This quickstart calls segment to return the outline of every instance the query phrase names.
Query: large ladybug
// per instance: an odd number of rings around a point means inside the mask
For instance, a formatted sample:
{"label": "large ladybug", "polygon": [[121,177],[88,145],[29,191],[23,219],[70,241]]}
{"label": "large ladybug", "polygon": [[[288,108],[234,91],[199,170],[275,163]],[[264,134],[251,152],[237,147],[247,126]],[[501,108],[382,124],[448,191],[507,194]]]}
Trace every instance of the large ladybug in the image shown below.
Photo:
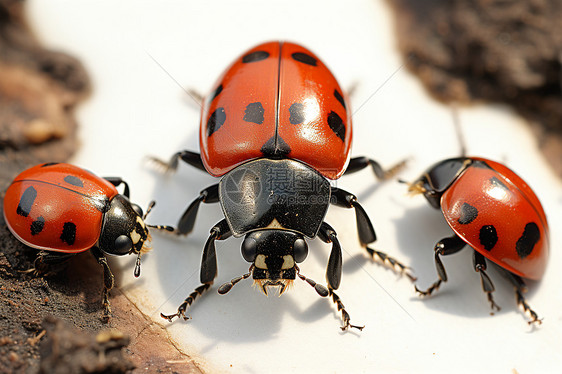
{"label": "large ladybug", "polygon": [[[7,189],[4,200],[3,213],[8,227],[15,237],[26,245],[40,250],[34,264],[34,270],[39,273],[45,273],[50,265],[60,264],[76,254],[89,250],[103,268],[104,276],[103,304],[104,310],[104,318],[108,318],[110,314],[108,295],[114,284],[114,278],[104,255],[116,255],[137,254],[137,260],[134,272],[137,278],[140,274],[140,256],[150,249],[147,245],[150,240],[148,227],[166,228],[145,224],[142,209],[129,201],[129,185],[120,178],[101,178],[79,167],[62,163],[45,163],[33,167],[19,174]],[[124,184],[124,194],[119,194],[116,187]],[[154,204],[152,202],[147,213]]]}
{"label": "large ladybug", "polygon": [[[340,286],[342,267],[342,252],[335,230],[324,220],[329,204],[355,209],[360,243],[373,258],[378,258],[403,272],[407,268],[389,256],[366,246],[377,239],[371,221],[353,194],[332,186],[329,181],[370,166],[377,177],[383,180],[395,172],[396,168],[384,171],[378,163],[365,157],[349,158],[352,133],[351,116],[345,96],[333,75],[320,59],[307,49],[297,44],[276,41],[262,44],[244,53],[223,73],[202,106],[200,133],[201,154],[185,151],[176,153],[168,163],[159,162],[169,169],[175,170],[180,159],[216,177],[221,177],[220,182],[205,189],[188,207],[178,223],[176,233],[184,236],[192,231],[200,203],[220,203],[225,217],[212,228],[203,251],[200,278],[202,284],[179,306],[177,313],[161,316],[171,321],[177,316],[186,319],[185,312],[197,296],[208,290],[217,274],[215,240],[224,240],[231,236],[245,237],[241,249],[243,258],[251,264],[249,272],[221,286],[218,293],[225,294],[238,282],[251,276],[266,295],[269,287],[277,287],[282,294],[296,277],[308,282],[323,297],[331,296],[342,316],[344,330],[349,327],[362,328],[350,324],[350,318],[335,290]],[[305,260],[308,250],[306,239],[316,238],[332,245],[326,273],[327,288],[302,275],[297,264]]]}
{"label": "large ladybug", "polygon": [[448,278],[440,257],[458,252],[468,244],[473,250],[473,260],[474,268],[481,276],[482,287],[493,309],[500,309],[493,299],[494,286],[486,271],[486,260],[490,260],[503,269],[514,286],[517,302],[531,317],[530,323],[541,323],[537,315],[528,305],[523,295],[526,290],[525,284],[522,278],[537,280],[542,277],[546,267],[549,249],[549,231],[546,216],[539,200],[531,188],[517,175],[504,165],[487,159],[474,157],[460,157],[444,160],[434,165],[409,187],[410,192],[423,194],[431,206],[441,210],[448,224],[456,234],[438,241],[434,249],[436,266],[439,279],[425,291],[415,288],[422,295],[430,295]]}

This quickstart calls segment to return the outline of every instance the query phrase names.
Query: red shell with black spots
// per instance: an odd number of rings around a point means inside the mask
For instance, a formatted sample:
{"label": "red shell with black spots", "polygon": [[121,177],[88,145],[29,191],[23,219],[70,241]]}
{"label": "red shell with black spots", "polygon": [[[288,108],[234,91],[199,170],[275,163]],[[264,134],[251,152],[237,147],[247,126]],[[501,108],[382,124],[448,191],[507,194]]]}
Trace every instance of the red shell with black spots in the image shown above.
{"label": "red shell with black spots", "polygon": [[19,174],[8,188],[4,200],[4,217],[10,231],[21,241],[28,246],[45,250],[69,253],[76,253],[86,251],[95,245],[99,238],[103,219],[103,212],[107,209],[109,202],[119,192],[111,183],[83,169],[69,164],[55,163],[37,165]]}
{"label": "red shell with black spots", "polygon": [[523,180],[507,167],[499,163],[481,158],[472,158],[473,161],[480,161],[485,164],[474,162],[463,171],[441,196],[441,208],[448,223],[458,236],[487,258],[504,268],[522,277],[538,280],[544,275],[549,253],[549,230],[545,213],[540,202],[535,194]]}
{"label": "red shell with black spots", "polygon": [[310,51],[299,45],[286,42],[269,42],[251,49],[238,58],[222,75],[205,101],[202,111],[200,131],[201,154],[204,166],[211,175],[221,176],[244,162],[258,158],[288,158],[301,161],[317,170],[327,178],[336,179],[342,175],[349,159],[352,134],[351,119],[343,92],[329,69]]}

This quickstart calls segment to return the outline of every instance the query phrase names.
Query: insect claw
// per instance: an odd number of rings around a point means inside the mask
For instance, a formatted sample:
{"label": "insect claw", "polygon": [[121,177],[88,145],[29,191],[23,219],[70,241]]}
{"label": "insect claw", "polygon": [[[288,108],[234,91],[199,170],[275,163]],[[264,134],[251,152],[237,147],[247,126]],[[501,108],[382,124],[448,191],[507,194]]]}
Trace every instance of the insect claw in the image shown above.
{"label": "insect claw", "polygon": [[179,317],[179,314],[178,313],[170,315],[166,315],[162,313],[160,313],[160,316],[165,319],[166,319],[170,322],[173,322],[173,318],[175,317]]}

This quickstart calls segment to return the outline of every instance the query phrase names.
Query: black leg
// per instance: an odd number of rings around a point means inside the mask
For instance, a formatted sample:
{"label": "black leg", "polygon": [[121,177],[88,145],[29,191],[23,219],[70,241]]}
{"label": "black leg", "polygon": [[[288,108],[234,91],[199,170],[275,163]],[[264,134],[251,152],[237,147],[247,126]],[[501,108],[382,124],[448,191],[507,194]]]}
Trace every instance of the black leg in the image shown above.
{"label": "black leg", "polygon": [[[337,310],[341,312],[343,325],[341,330],[345,330],[349,328],[355,328],[362,330],[365,326],[358,326],[350,324],[350,317],[343,304],[340,298],[334,291],[334,290],[338,289],[341,282],[342,264],[342,253],[340,244],[335,231],[330,225],[325,222],[323,222],[319,230],[318,235],[319,238],[326,243],[332,243],[332,248],[328,263],[326,274],[326,277],[328,285],[328,292],[334,302],[337,306]],[[318,293],[322,296],[322,288],[317,288],[317,284],[313,284]]]}
{"label": "black leg", "polygon": [[104,309],[104,313],[102,318],[104,321],[108,321],[111,315],[111,312],[109,300],[109,292],[114,286],[114,277],[109,266],[105,257],[101,251],[97,247],[93,247],[90,251],[96,259],[103,269],[103,277],[104,287],[102,295],[102,302]]}
{"label": "black leg", "polygon": [[202,257],[202,262],[201,266],[200,279],[201,283],[212,283],[217,274],[217,266],[216,255],[215,240],[224,240],[230,237],[232,233],[226,220],[224,218],[214,226],[210,231],[210,235],[205,245]]}
{"label": "black leg", "polygon": [[495,302],[491,293],[495,291],[495,287],[486,272],[487,267],[486,260],[484,256],[478,252],[474,250],[473,253],[473,262],[474,270],[480,274],[481,278],[481,282],[483,291],[487,294],[488,301],[490,302],[492,311],[495,309],[498,311],[501,309]]}
{"label": "black leg", "polygon": [[340,298],[332,289],[329,289],[329,294],[332,298],[333,302],[336,304],[338,312],[339,311],[341,311],[343,323],[344,324],[341,328],[343,332],[349,328],[355,328],[361,331],[363,330],[365,326],[361,326],[350,324],[350,316],[346,310],[345,307]]}
{"label": "black leg", "polygon": [[190,233],[193,229],[198,211],[201,202],[206,203],[215,203],[219,202],[218,184],[210,186],[203,190],[197,198],[189,205],[178,222],[177,233],[179,235],[186,235]]}
{"label": "black leg", "polygon": [[520,277],[506,270],[506,275],[515,288],[516,299],[518,306],[522,308],[524,312],[529,315],[531,319],[528,322],[528,324],[534,324],[532,323],[542,324],[542,319],[539,319],[537,313],[533,310],[530,307],[527,303],[523,293],[527,292],[527,288],[523,279]]}
{"label": "black leg", "polygon": [[54,274],[63,268],[68,260],[75,255],[66,253],[46,251],[40,251],[37,256],[34,262],[33,268],[27,271],[32,273],[36,276],[48,276]]}
{"label": "black leg", "polygon": [[162,313],[160,314],[162,318],[166,319],[171,323],[175,317],[181,317],[185,320],[191,319],[187,315],[186,317],[185,313],[188,307],[190,307],[197,297],[200,296],[211,287],[212,284],[202,284],[193,291],[184,301],[178,308],[177,314],[166,315]]}
{"label": "black leg", "polygon": [[414,282],[418,279],[410,272],[411,268],[405,265],[396,259],[392,257],[387,255],[385,252],[379,251],[373,248],[366,246],[365,248],[368,253],[374,261],[379,261],[384,265],[397,272],[401,275],[407,276],[410,281]]}
{"label": "black leg", "polygon": [[347,208],[354,208],[356,215],[356,222],[360,243],[374,260],[379,260],[385,265],[404,274],[414,282],[416,278],[411,273],[406,270],[410,269],[394,258],[390,257],[385,253],[369,247],[368,244],[373,243],[376,239],[375,231],[371,221],[363,207],[358,202],[356,196],[344,190],[334,187],[331,190],[332,197],[331,202],[337,206]]}
{"label": "black leg", "polygon": [[202,257],[200,280],[202,284],[191,293],[178,308],[177,312],[175,314],[167,315],[161,313],[161,317],[167,319],[172,322],[174,317],[181,317],[185,320],[190,319],[185,314],[188,307],[190,307],[196,298],[201,295],[210,288],[217,274],[217,264],[216,257],[215,240],[224,240],[233,235],[225,219],[218,223],[210,230],[210,234],[205,245]]}
{"label": "black leg", "polygon": [[[47,276],[59,270],[61,266],[72,257],[76,254],[71,254],[55,252],[41,251],[34,262],[34,269],[30,269],[37,275],[43,275]],[[114,287],[114,277],[110,269],[106,259],[102,252],[97,247],[93,247],[90,251],[94,256],[103,269],[103,274],[104,289],[102,293],[102,304],[104,308],[104,313],[102,319],[107,322],[111,314],[109,299],[109,291]]]}
{"label": "black leg", "polygon": [[350,174],[358,171],[370,166],[376,177],[381,180],[389,179],[395,175],[406,166],[406,160],[404,160],[391,167],[390,169],[384,170],[379,163],[372,159],[365,157],[354,157],[356,158],[351,158],[347,168],[344,174]]}
{"label": "black leg", "polygon": [[123,195],[127,197],[128,199],[130,196],[130,192],[129,185],[120,177],[104,177],[103,179],[107,180],[110,183],[117,187],[122,184],[124,185],[124,190]]}
{"label": "black leg", "polygon": [[332,243],[332,247],[327,268],[326,277],[329,289],[338,289],[341,282],[342,264],[342,253],[340,244],[335,231],[330,225],[323,221],[319,230],[318,235],[319,239],[326,243]]}
{"label": "black leg", "polygon": [[461,250],[466,244],[461,238],[456,235],[448,237],[441,240],[436,244],[434,248],[435,264],[439,279],[435,282],[426,290],[422,291],[415,285],[415,290],[420,294],[424,296],[430,295],[439,288],[442,282],[446,282],[448,278],[446,273],[445,268],[439,256],[444,256],[448,255],[453,254]]}
{"label": "black leg", "polygon": [[360,240],[362,245],[366,245],[375,241],[376,241],[376,234],[370,219],[365,211],[357,201],[356,196],[342,189],[335,187],[331,187],[331,197],[330,202],[336,206],[350,209],[354,207],[356,215],[356,223]]}
{"label": "black leg", "polygon": [[199,193],[200,194],[186,209],[182,216],[179,220],[176,228],[168,226],[148,226],[160,230],[165,230],[180,235],[188,235],[193,230],[199,207],[201,203],[214,203],[219,202],[218,188],[218,184],[216,184],[208,187]]}
{"label": "black leg", "polygon": [[195,90],[189,89],[188,88],[187,93],[199,107],[202,107],[205,97],[199,92]]}
{"label": "black leg", "polygon": [[172,156],[168,162],[166,162],[154,157],[148,158],[157,165],[163,168],[166,172],[170,172],[172,173],[176,171],[178,166],[178,163],[180,159],[185,162],[198,169],[207,172],[203,164],[200,154],[185,150],[176,153]]}

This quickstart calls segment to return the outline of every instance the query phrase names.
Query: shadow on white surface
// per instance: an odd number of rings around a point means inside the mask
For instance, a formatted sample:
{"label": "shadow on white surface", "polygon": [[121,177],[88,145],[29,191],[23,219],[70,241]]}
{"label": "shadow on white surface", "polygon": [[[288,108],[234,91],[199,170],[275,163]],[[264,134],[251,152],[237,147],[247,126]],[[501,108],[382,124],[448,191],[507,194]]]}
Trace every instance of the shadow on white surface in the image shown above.
{"label": "shadow on white surface", "polygon": [[[227,295],[219,296],[217,286],[249,270],[240,253],[240,239],[217,241],[219,273],[214,287],[187,311],[194,319],[170,324],[158,315],[172,312],[198,284],[201,253],[210,228],[223,217],[217,204],[201,206],[193,235],[181,239],[154,233],[153,251],[143,259],[142,277],[136,282],[132,274],[132,258],[115,261],[123,266],[123,289],[145,314],[168,329],[171,338],[210,372],[405,372],[447,373],[452,372],[558,372],[561,366],[562,322],[560,234],[561,218],[560,182],[546,169],[530,134],[518,118],[501,107],[463,109],[461,117],[470,153],[506,161],[531,184],[545,205],[552,229],[552,257],[543,282],[529,285],[528,302],[546,320],[533,334],[516,306],[511,286],[491,268],[490,273],[496,287],[494,295],[502,310],[492,318],[468,249],[443,259],[450,279],[434,296],[420,301],[409,281],[372,262],[358,244],[353,211],[331,207],[326,218],[337,231],[344,250],[344,275],[338,292],[352,317],[352,323],[367,325],[363,332],[340,332],[340,317],[330,300],[322,299],[302,281],[281,297],[266,297],[252,287],[250,279],[240,283]],[[400,177],[410,181],[435,161],[456,155],[458,149],[449,110],[429,99],[415,78],[402,68],[373,98],[363,103],[402,63],[394,45],[392,19],[384,1],[360,0],[347,3],[334,1],[239,2],[235,1],[137,2],[71,2],[60,0],[50,2],[30,1],[32,20],[45,43],[80,57],[91,71],[95,89],[90,101],[79,110],[83,147],[75,162],[104,175],[120,175],[131,184],[132,199],[143,206],[151,199],[158,201],[148,223],[173,225],[200,190],[218,181],[184,164],[174,176],[160,176],[141,161],[149,154],[165,159],[183,148],[198,152],[199,112],[173,80],[147,56],[147,50],[182,86],[207,91],[230,60],[254,44],[273,39],[288,39],[304,44],[326,62],[344,88],[352,81],[362,82],[351,106],[362,109],[354,115],[354,156],[370,156],[386,166],[410,156],[416,157]],[[404,186],[390,181],[380,185],[368,170],[341,179],[337,185],[356,194],[373,221],[379,239],[375,247],[413,267],[422,288],[437,279],[432,255],[435,242],[451,233],[440,212],[432,209],[421,196],[408,198]],[[304,274],[322,284],[330,247],[315,240],[301,269]]]}

